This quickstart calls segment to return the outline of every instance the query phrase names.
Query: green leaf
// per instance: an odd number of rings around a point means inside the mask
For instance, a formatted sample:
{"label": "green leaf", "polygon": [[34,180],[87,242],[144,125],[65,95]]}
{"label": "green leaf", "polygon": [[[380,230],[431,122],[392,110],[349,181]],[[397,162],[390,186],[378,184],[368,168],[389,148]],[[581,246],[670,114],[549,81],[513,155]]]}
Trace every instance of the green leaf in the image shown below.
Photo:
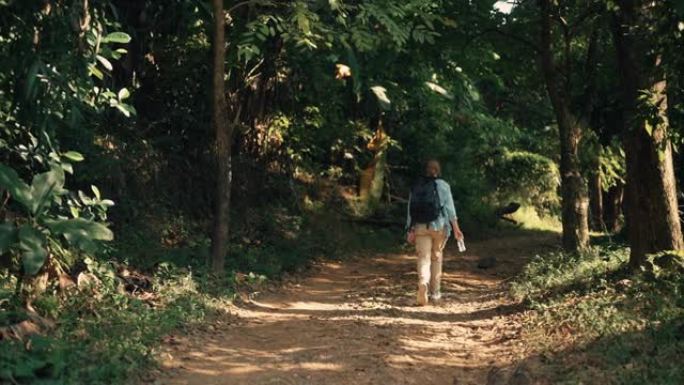
{"label": "green leaf", "polygon": [[309,34],[310,32],[310,23],[308,17],[303,12],[299,12],[296,16],[297,25],[300,31],[301,31],[305,34]]}
{"label": "green leaf", "polygon": [[78,152],[74,151],[69,151],[61,155],[72,161],[76,162],[80,162],[84,160],[84,158],[82,154]]}
{"label": "green leaf", "polygon": [[62,169],[65,172],[73,175],[73,167],[71,163],[63,162],[60,164]]}
{"label": "green leaf", "polygon": [[99,79],[102,80],[104,79],[104,75],[94,64],[90,64],[88,67],[90,75],[94,76]]}
{"label": "green leaf", "polygon": [[127,88],[123,88],[118,92],[118,96],[119,100],[123,100],[127,99],[130,95],[130,93]]}
{"label": "green leaf", "polygon": [[443,96],[448,99],[453,100],[454,98],[447,90],[435,83],[428,81],[424,83],[433,91]]}
{"label": "green leaf", "polygon": [[381,108],[388,110],[391,106],[391,102],[389,98],[387,97],[385,88],[381,86],[374,86],[370,88],[373,93],[374,93],[377,98]]}
{"label": "green leaf", "polygon": [[26,93],[25,95],[27,100],[31,100],[36,97],[39,70],[42,68],[42,63],[38,60],[32,64],[29,68],[26,79]]}
{"label": "green leaf", "polygon": [[48,253],[44,246],[45,242],[43,234],[36,229],[28,225],[22,225],[18,231],[19,247],[22,251],[22,261],[24,272],[29,275],[35,275],[41,268],[45,262]]}
{"label": "green leaf", "polygon": [[28,209],[30,209],[32,202],[30,187],[19,177],[15,170],[0,163],[0,186],[8,191],[13,199],[19,202]]}
{"label": "green leaf", "polygon": [[16,237],[17,233],[16,228],[13,224],[9,223],[0,223],[0,255],[1,255],[8,251],[13,244],[16,243]]}
{"label": "green leaf", "polygon": [[96,252],[97,245],[93,240],[105,241],[109,241],[113,240],[114,236],[113,232],[104,225],[100,223],[80,218],[75,218],[71,219],[46,221],[47,225],[53,233],[64,235],[68,242],[74,246],[88,252]]}
{"label": "green leaf", "polygon": [[93,192],[95,196],[98,201],[101,199],[101,195],[99,190],[95,185],[91,185],[91,189]]}
{"label": "green leaf", "polygon": [[119,103],[114,106],[127,117],[129,117],[136,114],[136,111],[134,107],[128,104],[123,103]]}
{"label": "green leaf", "polygon": [[102,40],[103,43],[115,43],[126,44],[130,42],[131,40],[131,36],[124,32],[114,32],[105,36]]}
{"label": "green leaf", "polygon": [[32,198],[31,203],[31,213],[35,215],[40,212],[46,203],[53,195],[61,193],[65,181],[64,172],[60,167],[53,167],[50,171],[35,175],[32,181],[31,188],[31,194]]}
{"label": "green leaf", "polygon": [[113,69],[113,67],[110,61],[104,57],[100,55],[97,55],[96,58],[108,71],[112,71]]}

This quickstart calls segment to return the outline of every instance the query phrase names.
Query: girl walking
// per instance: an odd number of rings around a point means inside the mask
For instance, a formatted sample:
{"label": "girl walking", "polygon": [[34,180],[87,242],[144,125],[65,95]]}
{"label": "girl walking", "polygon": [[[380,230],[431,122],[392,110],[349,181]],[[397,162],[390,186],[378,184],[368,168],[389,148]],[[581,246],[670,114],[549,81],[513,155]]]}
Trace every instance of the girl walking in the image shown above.
{"label": "girl walking", "polygon": [[436,160],[432,159],[426,162],[423,175],[412,188],[409,200],[407,214],[407,241],[415,245],[417,256],[418,285],[417,292],[417,304],[424,307],[428,302],[429,298],[436,302],[442,297],[440,292],[443,258],[443,250],[451,232],[457,240],[463,240],[463,234],[459,227],[455,208],[449,184],[440,178],[441,172],[440,163]]}

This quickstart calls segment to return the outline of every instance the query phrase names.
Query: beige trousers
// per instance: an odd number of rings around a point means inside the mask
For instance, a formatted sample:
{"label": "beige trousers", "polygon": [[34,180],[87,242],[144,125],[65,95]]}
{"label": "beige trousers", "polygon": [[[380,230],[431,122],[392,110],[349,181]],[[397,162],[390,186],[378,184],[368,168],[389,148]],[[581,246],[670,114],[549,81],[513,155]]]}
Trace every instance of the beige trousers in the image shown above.
{"label": "beige trousers", "polygon": [[444,230],[433,230],[424,224],[417,224],[415,227],[415,243],[417,254],[417,266],[419,293],[422,285],[427,286],[434,299],[438,299],[441,295],[440,290],[442,273],[443,251],[447,238]]}

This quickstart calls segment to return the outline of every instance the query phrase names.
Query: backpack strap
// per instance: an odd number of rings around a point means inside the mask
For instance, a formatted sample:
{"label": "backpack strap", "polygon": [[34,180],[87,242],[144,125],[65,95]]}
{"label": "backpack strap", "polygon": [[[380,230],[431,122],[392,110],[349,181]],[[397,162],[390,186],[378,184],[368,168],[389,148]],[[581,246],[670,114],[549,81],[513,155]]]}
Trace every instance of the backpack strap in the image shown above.
{"label": "backpack strap", "polygon": [[439,206],[440,204],[440,211],[442,211],[444,207],[441,203],[441,197],[439,193],[439,190],[437,185],[438,181],[442,180],[444,179],[439,178],[435,178],[433,182],[434,186],[434,190],[436,197],[437,195]]}

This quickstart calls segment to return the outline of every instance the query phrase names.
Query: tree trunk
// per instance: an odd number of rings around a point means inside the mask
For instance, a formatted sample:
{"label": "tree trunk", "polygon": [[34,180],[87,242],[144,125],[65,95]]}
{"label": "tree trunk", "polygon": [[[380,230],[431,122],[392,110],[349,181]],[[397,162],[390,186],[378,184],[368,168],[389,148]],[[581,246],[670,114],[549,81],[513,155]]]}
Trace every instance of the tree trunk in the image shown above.
{"label": "tree trunk", "polygon": [[212,125],[214,129],[216,138],[216,150],[217,169],[215,207],[211,248],[211,268],[213,273],[219,275],[223,273],[228,246],[229,234],[229,218],[232,177],[231,151],[232,145],[233,127],[228,121],[228,113],[225,92],[225,17],[223,7],[223,0],[212,0],[215,23],[213,42],[212,104]]}
{"label": "tree trunk", "polygon": [[602,231],[606,230],[606,226],[603,220],[604,210],[603,193],[601,183],[601,175],[598,168],[598,164],[594,164],[592,168],[588,183],[589,187],[589,196],[591,220],[590,222],[592,230],[597,231]]}
{"label": "tree trunk", "polygon": [[361,173],[359,184],[359,196],[361,200],[363,209],[365,215],[370,214],[376,209],[381,200],[385,181],[385,174],[387,163],[387,150],[389,143],[389,138],[384,130],[381,119],[377,124],[377,128],[373,137],[367,146],[368,149],[374,153],[373,158],[367,167]]}
{"label": "tree trunk", "polygon": [[609,188],[608,192],[604,192],[603,203],[604,201],[604,222],[608,231],[614,233],[620,232],[621,224],[620,218],[622,214],[623,195],[624,187],[622,184],[618,184]]}
{"label": "tree trunk", "polygon": [[[625,124],[623,139],[626,157],[627,178],[626,193],[626,220],[631,251],[630,266],[636,267],[642,264],[647,254],[665,250],[681,249],[683,245],[676,195],[676,183],[674,175],[671,144],[668,135],[666,84],[661,63],[661,55],[652,49],[657,46],[649,30],[648,15],[657,4],[641,0],[622,0],[617,15],[614,32],[622,89]],[[648,98],[643,98],[643,90],[648,91]]]}
{"label": "tree trunk", "polygon": [[541,46],[540,55],[541,67],[549,97],[553,106],[558,126],[560,139],[560,162],[562,213],[562,224],[563,232],[562,241],[563,247],[566,251],[575,252],[587,248],[589,243],[588,212],[588,200],[586,183],[581,173],[578,151],[582,131],[580,121],[570,112],[568,92],[559,82],[553,58],[551,39],[551,9],[550,0],[540,0],[541,16]]}

